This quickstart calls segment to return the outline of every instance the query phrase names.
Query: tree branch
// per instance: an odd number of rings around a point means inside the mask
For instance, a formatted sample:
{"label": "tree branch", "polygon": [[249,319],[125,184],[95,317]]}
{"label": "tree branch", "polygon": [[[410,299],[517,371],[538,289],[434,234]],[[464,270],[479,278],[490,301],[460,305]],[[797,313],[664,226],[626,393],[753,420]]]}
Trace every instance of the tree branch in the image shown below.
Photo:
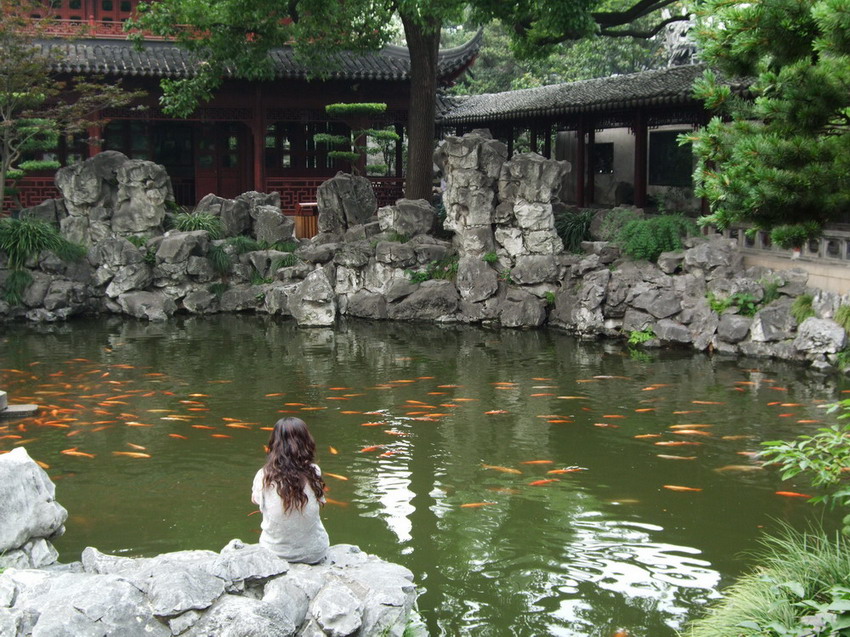
{"label": "tree branch", "polygon": [[640,0],[627,10],[618,12],[596,12],[591,14],[594,20],[603,28],[609,27],[626,25],[641,17],[645,16],[669,5],[673,4],[678,0]]}
{"label": "tree branch", "polygon": [[603,27],[600,31],[600,35],[608,37],[630,37],[643,39],[647,39],[654,36],[668,25],[680,21],[687,21],[690,16],[675,16],[663,20],[648,30],[630,29],[616,30]]}

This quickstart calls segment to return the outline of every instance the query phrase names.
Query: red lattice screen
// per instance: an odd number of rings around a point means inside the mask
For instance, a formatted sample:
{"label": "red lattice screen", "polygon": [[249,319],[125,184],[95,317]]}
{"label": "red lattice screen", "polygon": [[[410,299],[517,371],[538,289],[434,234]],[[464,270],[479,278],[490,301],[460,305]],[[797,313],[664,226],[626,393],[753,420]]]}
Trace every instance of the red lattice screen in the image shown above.
{"label": "red lattice screen", "polygon": [[[285,178],[271,177],[266,179],[266,192],[279,192],[281,197],[281,209],[288,214],[294,214],[297,203],[316,201],[318,187],[329,178]],[[369,177],[378,202],[378,206],[390,205],[403,196],[404,179],[389,177]]]}
{"label": "red lattice screen", "polygon": [[[25,177],[9,184],[18,189],[18,197],[20,201],[21,207],[26,208],[37,205],[48,199],[61,197],[52,177]],[[18,207],[11,197],[6,197],[3,202],[2,216],[8,216],[12,211]]]}

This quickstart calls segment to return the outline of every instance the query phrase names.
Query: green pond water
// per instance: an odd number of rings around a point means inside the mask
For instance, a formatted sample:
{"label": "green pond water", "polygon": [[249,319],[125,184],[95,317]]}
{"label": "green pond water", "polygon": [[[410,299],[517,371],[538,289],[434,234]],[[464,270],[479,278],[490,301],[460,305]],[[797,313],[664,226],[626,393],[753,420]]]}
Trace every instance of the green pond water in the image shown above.
{"label": "green pond water", "polygon": [[[841,397],[843,379],[813,375],[796,365],[665,352],[633,357],[620,343],[583,343],[555,331],[515,331],[389,323],[346,322],[335,329],[299,329],[291,322],[232,315],[152,324],[104,319],[43,326],[4,325],[0,337],[0,385],[14,402],[37,402],[44,407],[36,419],[0,423],[0,453],[23,443],[57,483],[57,500],[71,512],[64,536],[55,543],[63,561],[74,561],[85,546],[132,557],[191,548],[219,550],[233,537],[256,542],[260,521],[250,500],[251,478],[263,461],[268,426],[284,414],[297,414],[310,424],[330,491],[323,515],[332,543],[348,543],[412,569],[423,592],[418,605],[433,635],[612,635],[620,627],[642,637],[673,636],[751,563],[745,552],[756,548],[759,536],[788,522],[801,530],[815,519],[834,529],[838,520],[799,498],[776,496],[775,490],[812,492],[806,484],[781,482],[776,470],[758,470],[749,454],[763,441],[803,433],[833,419],[822,406]],[[149,459],[113,454],[117,451],[149,454]],[[663,485],[686,486],[700,491],[672,491]],[[572,467],[585,470],[552,475],[549,471]],[[94,457],[62,454],[68,448]],[[700,443],[667,446],[659,442]]]}

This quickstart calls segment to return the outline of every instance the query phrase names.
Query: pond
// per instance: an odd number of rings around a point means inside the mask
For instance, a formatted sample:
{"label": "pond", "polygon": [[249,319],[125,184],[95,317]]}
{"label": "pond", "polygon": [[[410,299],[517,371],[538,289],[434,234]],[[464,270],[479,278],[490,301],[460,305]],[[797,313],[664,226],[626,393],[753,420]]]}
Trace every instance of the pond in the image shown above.
{"label": "pond", "polygon": [[812,375],[797,365],[670,352],[631,354],[619,343],[584,343],[556,331],[493,331],[472,327],[345,322],[336,329],[298,329],[293,323],[261,317],[230,315],[150,324],[112,319],[84,320],[46,326],[6,325],[0,341],[0,385],[14,402],[38,402],[43,408],[38,417],[17,423],[0,422],[0,453],[22,444],[57,483],[57,500],[70,511],[65,535],[55,543],[63,561],[74,561],[85,546],[132,556],[192,548],[219,550],[233,537],[256,541],[260,521],[250,500],[251,477],[263,461],[269,425],[286,413],[305,418],[316,438],[329,492],[323,516],[333,543],[348,543],[411,568],[424,590],[418,605],[433,635],[612,635],[621,627],[636,636],[672,637],[749,564],[746,552],[757,547],[759,535],[787,523],[801,529],[815,519],[834,529],[838,517],[778,491],[811,492],[805,484],[782,483],[776,471],[761,469],[752,456],[760,441],[795,436],[834,419],[824,408],[844,391],[844,379]]}

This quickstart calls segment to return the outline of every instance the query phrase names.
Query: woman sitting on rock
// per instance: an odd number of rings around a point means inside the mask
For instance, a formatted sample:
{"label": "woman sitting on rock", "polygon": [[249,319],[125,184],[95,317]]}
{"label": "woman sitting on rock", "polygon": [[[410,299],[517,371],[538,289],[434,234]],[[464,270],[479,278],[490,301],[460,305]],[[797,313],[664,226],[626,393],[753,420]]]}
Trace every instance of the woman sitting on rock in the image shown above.
{"label": "woman sitting on rock", "polygon": [[259,506],[263,517],[259,544],[289,562],[317,563],[325,557],[329,544],[329,538],[319,516],[320,504],[324,503],[324,484],[319,467],[314,462],[316,444],[304,421],[293,417],[277,420],[269,439],[266,464],[255,475],[252,490],[252,501]]}

